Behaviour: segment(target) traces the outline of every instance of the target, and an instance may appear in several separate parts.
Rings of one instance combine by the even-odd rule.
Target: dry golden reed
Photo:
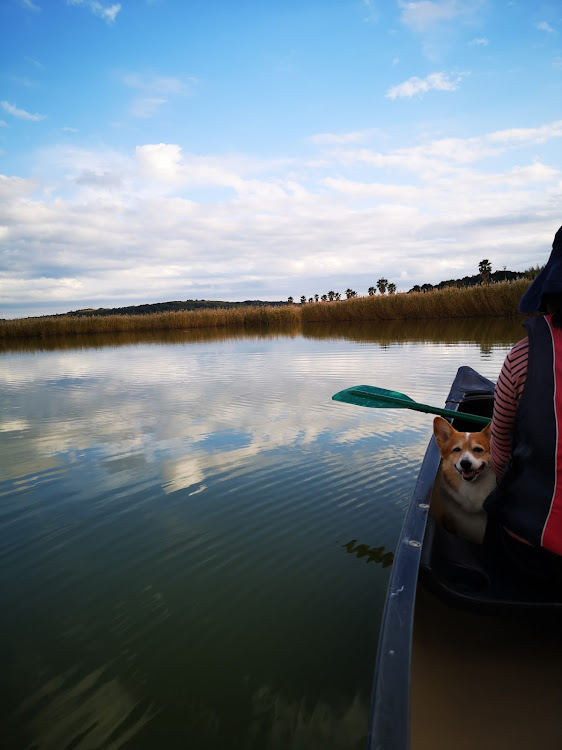
[[[245,306],[240,308],[166,312],[140,315],[70,316],[28,318],[0,321],[0,339],[4,339],[36,336],[43,337],[100,333],[113,333],[203,328],[245,327],[249,328],[265,325],[293,325],[300,322],[300,312],[297,306],[269,307],[259,307]]]
[[[516,315],[519,299],[530,283],[529,278],[514,281],[466,288],[449,288],[427,292],[359,297],[337,302],[323,302],[301,305],[271,306],[168,312],[139,315],[69,316],[26,318],[0,321],[0,340],[23,338],[112,333],[207,328],[249,328],[263,326],[294,326],[302,323],[340,321],[446,319],[468,317],[507,317]]]
[[[324,302],[308,304],[302,307],[302,322],[344,321],[355,320],[403,320],[444,319],[474,317],[508,317],[516,315],[519,299],[531,283],[527,278],[514,281],[463,288],[452,287],[425,292],[351,298],[337,303]]]

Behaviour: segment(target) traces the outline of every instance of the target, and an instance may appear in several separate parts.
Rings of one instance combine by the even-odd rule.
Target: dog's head
[[[449,422],[438,415],[434,420],[434,433],[443,461],[454,467],[463,480],[470,482],[476,479],[491,464],[490,447],[491,422],[481,432],[459,432],[452,427]]]

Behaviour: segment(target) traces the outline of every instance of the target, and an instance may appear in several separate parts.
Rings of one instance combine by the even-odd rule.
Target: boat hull
[[[451,607],[479,616],[483,613],[501,616],[510,614],[538,616],[562,614],[562,600],[515,584],[510,578],[509,571],[496,569],[483,548],[449,533],[429,514],[432,493],[440,461],[439,449],[431,437],[406,514],[395,555],[381,627],[375,672],[368,742],[369,750],[402,750],[410,747],[410,687],[414,622],[418,585],[439,599],[439,606]],[[463,423],[462,414],[467,412],[492,417],[494,384],[469,367],[460,367],[444,406],[458,413],[452,424],[460,431],[471,431],[470,423]]]

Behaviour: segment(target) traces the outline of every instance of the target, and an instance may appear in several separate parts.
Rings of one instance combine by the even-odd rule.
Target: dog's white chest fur
[[[495,475],[491,467],[488,467],[478,476],[470,482],[465,481],[461,477],[455,478],[454,486],[449,482],[445,476],[442,477],[442,484],[451,498],[463,508],[467,513],[476,513],[482,511],[482,505],[484,501],[496,485],[496,480]]]
[[[447,500],[447,524],[453,528],[456,534],[474,543],[481,544],[483,541],[487,523],[487,513],[482,509],[482,504],[488,495],[493,489],[496,483],[493,471],[486,470],[478,479],[468,483],[461,479],[462,483],[456,491],[441,473],[439,485],[442,494]]]

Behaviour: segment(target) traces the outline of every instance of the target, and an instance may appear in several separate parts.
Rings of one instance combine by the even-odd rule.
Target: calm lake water
[[[155,337],[109,337],[22,344],[1,350],[0,475],[1,714],[3,747],[13,750],[185,749],[326,750],[364,747],[379,626],[394,546],[431,430],[431,416],[410,411],[366,409],[330,401],[336,390],[363,383],[395,389],[423,402],[442,406],[457,367],[468,364],[494,381],[508,348],[524,334],[520,321],[468,321],[319,326],[289,333],[176,332]]]

